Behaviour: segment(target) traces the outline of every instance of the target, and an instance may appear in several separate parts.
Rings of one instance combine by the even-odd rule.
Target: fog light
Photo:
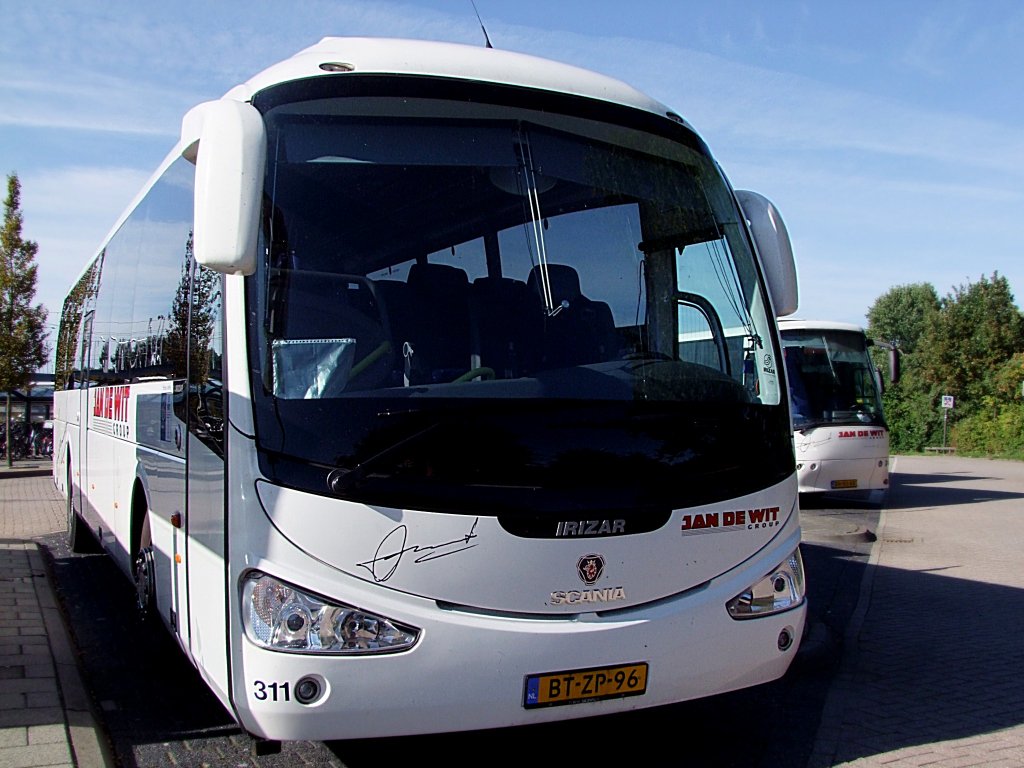
[[[316,678],[307,676],[299,680],[295,686],[295,695],[296,699],[299,703],[308,705],[318,700],[321,696],[323,688],[320,683]]]
[[[783,652],[787,651],[793,644],[794,640],[794,633],[792,627],[786,627],[780,631],[778,638],[778,649]]]

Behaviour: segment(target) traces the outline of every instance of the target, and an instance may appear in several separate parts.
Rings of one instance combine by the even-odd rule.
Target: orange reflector
[[[181,513],[173,513],[170,518],[170,522],[174,528],[180,528],[182,523],[182,517]]]
[[[181,564],[182,560],[182,558],[180,554],[176,553],[174,556],[175,563],[177,564]]]

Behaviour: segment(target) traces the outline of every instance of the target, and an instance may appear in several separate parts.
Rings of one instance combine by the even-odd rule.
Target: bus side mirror
[[[776,316],[783,317],[793,314],[798,308],[798,288],[795,262],[788,232],[779,212],[769,200],[758,193],[745,190],[735,190],[736,198],[746,219],[765,273]]]
[[[894,347],[889,348],[889,356],[890,382],[897,383],[900,377],[900,359],[898,350]]]
[[[266,160],[266,135],[262,116],[251,104],[226,99],[200,104],[187,113],[182,124],[182,156],[196,164],[194,204],[193,245],[196,262],[220,273],[240,275],[253,274],[256,266],[257,238]]]

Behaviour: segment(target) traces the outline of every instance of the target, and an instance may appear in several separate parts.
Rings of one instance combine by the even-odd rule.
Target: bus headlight
[[[244,579],[242,594],[243,623],[247,637],[260,646],[276,650],[304,653],[365,654],[400,651],[410,648],[417,640],[419,630],[392,621],[388,618],[340,603],[331,602],[308,593],[259,571],[254,571]]]
[[[805,585],[802,558],[798,548],[770,573],[729,601],[726,605],[729,615],[735,619],[746,619],[779,613],[799,606],[805,598]]]

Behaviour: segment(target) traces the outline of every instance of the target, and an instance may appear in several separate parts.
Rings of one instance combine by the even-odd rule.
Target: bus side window
[[[699,303],[694,300],[679,299],[678,304],[678,320],[679,334],[678,357],[681,361],[703,365],[724,372],[728,371],[728,359],[720,327],[709,313],[714,311],[706,302]]]
[[[803,375],[803,351],[801,347],[785,346],[783,350],[788,382],[790,390],[790,398],[793,420],[798,423],[808,420],[811,416],[811,405]]]

